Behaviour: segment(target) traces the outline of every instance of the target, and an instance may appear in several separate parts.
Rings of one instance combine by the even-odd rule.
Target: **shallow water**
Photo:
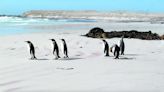
[[[26,33],[38,32],[42,32],[46,30],[47,30],[48,32],[49,28],[43,30],[42,28],[36,28],[39,27],[46,27],[44,26],[49,27],[50,25],[53,26],[51,25],[56,26],[60,25],[75,24],[81,24],[91,22],[89,23],[94,22],[95,22],[94,20],[80,19],[74,19],[76,20],[70,19],[53,19],[55,20],[49,19],[39,19],[27,18],[11,17],[0,17],[0,33],[1,37],[3,35],[21,34]],[[53,31],[55,31],[54,29]]]
[[[85,32],[88,32],[91,28],[96,27],[101,27],[106,31],[114,31],[131,30],[147,31],[151,30],[153,32],[155,32],[161,35],[162,34],[164,34],[164,24],[152,24],[148,22],[116,22],[104,21],[100,21],[84,19],[58,19],[54,20],[50,19],[38,19],[28,18],[10,17],[0,17],[0,36],[7,35],[21,34],[28,33],[39,32],[64,31],[62,30],[67,31],[75,30],[77,31],[81,30],[85,30]]]

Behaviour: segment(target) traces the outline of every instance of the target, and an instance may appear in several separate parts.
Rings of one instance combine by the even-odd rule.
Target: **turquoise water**
[[[72,24],[79,24],[89,22],[95,22],[94,20],[80,19],[52,19],[54,20],[50,19],[39,19],[27,18],[11,17],[0,17],[0,33],[1,37],[3,35],[21,34],[26,33],[37,32],[44,31],[40,29],[34,29],[29,27],[36,26],[43,26],[41,25],[45,26],[48,25],[46,26],[51,25],[57,25]]]
[[[110,31],[115,31],[130,30],[147,31],[151,30],[153,32],[157,33],[161,35],[164,34],[164,24],[156,23],[157,24],[152,24],[149,22],[132,22],[128,23],[124,22],[111,22],[107,20],[105,21],[100,21],[84,19],[47,19],[38,19],[28,18],[10,17],[0,17],[0,36],[13,35],[14,35],[37,32],[62,31],[69,31],[73,30],[74,31],[85,30],[85,33],[89,31],[91,28],[96,27],[100,27],[109,32]]]

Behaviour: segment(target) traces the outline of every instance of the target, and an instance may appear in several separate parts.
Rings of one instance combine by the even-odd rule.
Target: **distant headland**
[[[0,15],[0,17],[4,17],[5,16],[10,17],[14,17],[37,18],[55,19],[83,19],[100,20],[104,20],[112,22],[114,21],[125,22],[149,22],[153,24],[157,24],[156,23],[160,24],[164,24],[164,13],[158,13],[142,12],[136,12],[120,11],[116,11],[106,12],[91,10],[33,10],[25,12],[23,14],[19,15]]]
[[[103,12],[91,10],[76,11],[70,10],[68,11],[64,10],[50,10],[52,11],[48,10],[30,10],[32,11],[28,11],[22,14],[23,17],[37,18],[41,18],[58,19],[88,19],[104,20],[117,21],[125,21],[129,22],[133,21],[140,22],[144,21],[143,22],[147,21],[149,22],[158,21],[163,23],[164,19],[164,13],[155,13],[139,12],[135,12],[119,11],[107,12]]]

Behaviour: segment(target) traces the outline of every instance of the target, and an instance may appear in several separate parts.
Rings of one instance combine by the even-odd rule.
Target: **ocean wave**
[[[11,17],[3,16],[5,17],[0,17],[0,23],[2,24],[6,24],[21,25],[36,24],[58,24],[65,23],[70,22],[68,23],[81,22],[95,22],[95,20],[83,19],[48,19],[34,18],[29,18],[15,17]]]
[[[26,18],[14,17],[0,17],[0,22],[3,23],[30,23],[43,22],[48,21],[45,19],[41,19],[43,20],[39,19]]]

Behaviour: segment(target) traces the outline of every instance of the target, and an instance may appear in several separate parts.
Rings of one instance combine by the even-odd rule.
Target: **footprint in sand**
[[[5,86],[14,85],[21,82],[21,80],[14,80],[16,81],[11,81],[3,83],[0,83],[0,86]]]
[[[79,50],[75,56],[81,56],[86,55],[82,52],[80,51]]]
[[[73,70],[75,68],[61,68],[63,67],[59,68],[61,67],[55,69],[64,70]]]
[[[86,45],[90,43],[88,42],[87,40]]]
[[[8,50],[16,50],[16,48],[8,48]]]
[[[21,89],[24,87],[15,87],[17,88],[13,88],[5,90],[4,92],[16,92]],[[19,92],[20,92],[21,91],[19,91]]]
[[[80,43],[81,42],[76,42],[76,45],[79,45]]]

